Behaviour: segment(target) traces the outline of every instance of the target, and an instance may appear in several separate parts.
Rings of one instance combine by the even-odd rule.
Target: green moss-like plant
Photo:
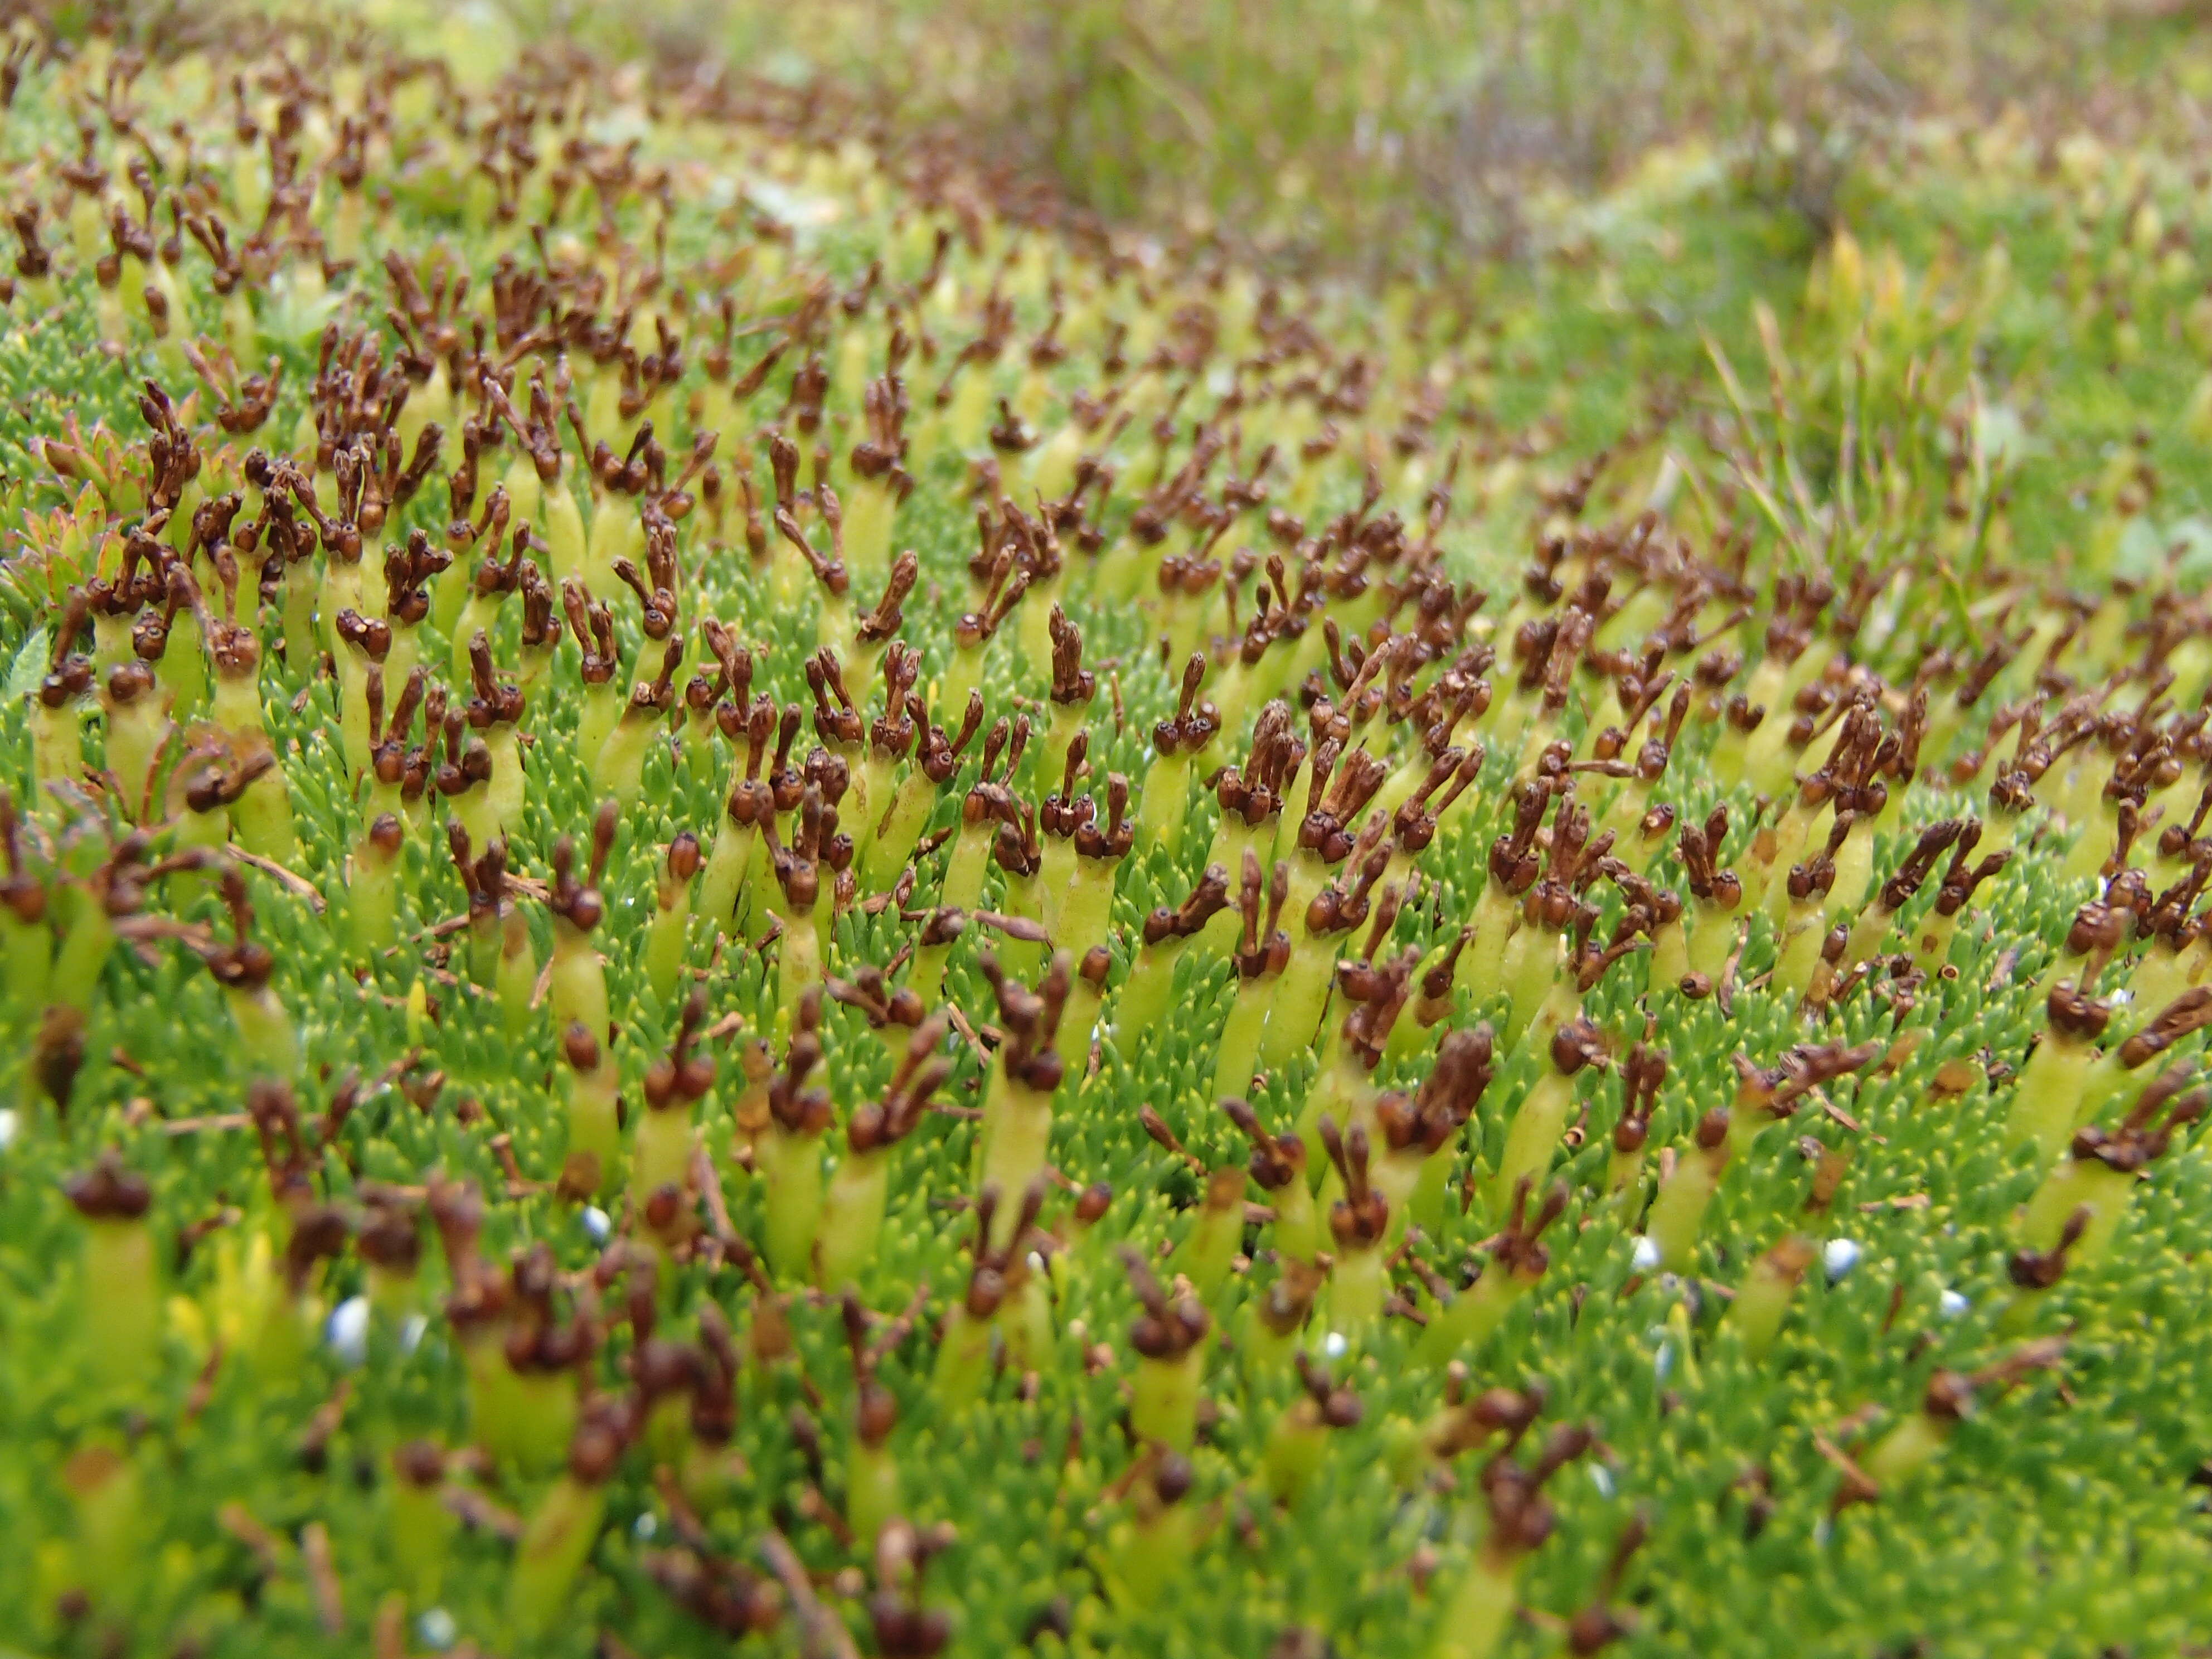
[[[0,1653],[236,1655],[1139,1654],[2172,1653],[2212,1626],[2212,1534],[2197,1480],[2212,1451],[2212,1182],[2201,1143],[2212,618],[2166,563],[2087,586],[2016,550],[2017,447],[1997,443],[1956,308],[2008,305],[2001,275],[1949,292],[1837,236],[1790,331],[1762,311],[1763,395],[1715,342],[1702,449],[1666,396],[1620,410],[1601,451],[1526,407],[1512,317],[1357,301],[1261,277],[1217,252],[1059,229],[938,147],[862,146],[804,102],[552,52],[495,67],[374,36],[250,23],[132,50],[17,27],[0,155],[17,243],[2,336],[0,837]],[[2142,474],[2116,475],[2085,570],[2110,569],[2143,505]],[[2146,274],[2138,303],[2183,327],[2184,299]]]

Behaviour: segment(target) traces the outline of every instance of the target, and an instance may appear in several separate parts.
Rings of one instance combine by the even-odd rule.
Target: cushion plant
[[[5,1086],[0,1159],[0,1654],[1037,1654],[2170,1653],[2212,1630],[2202,1469],[2212,1449],[2212,1195],[2195,1060],[2212,1012],[2207,613],[2154,556],[2124,582],[2034,555],[1970,359],[1939,346],[1950,305],[2001,307],[2003,272],[1916,285],[1839,235],[1817,265],[1796,356],[1767,324],[1763,377],[1716,349],[1700,447],[1664,392],[1620,410],[1603,448],[1510,409],[1515,358],[1480,305],[1380,305],[1048,217],[941,146],[859,143],[837,112],[726,83],[547,52],[494,69],[375,35],[236,22],[126,44],[17,29],[0,153],[16,245],[0,343]]]

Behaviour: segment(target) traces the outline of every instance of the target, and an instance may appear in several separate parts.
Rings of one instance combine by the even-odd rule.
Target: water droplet
[[[424,1612],[418,1620],[416,1627],[418,1638],[427,1645],[435,1650],[443,1650],[452,1646],[458,1636],[458,1625],[453,1615],[442,1607],[434,1607]]]
[[[1334,1359],[1340,1357],[1347,1351],[1348,1342],[1343,1333],[1331,1332],[1326,1335],[1322,1344],[1323,1352],[1326,1357]]]
[[[1655,1375],[1660,1381],[1664,1381],[1671,1371],[1673,1355],[1671,1344],[1662,1343],[1656,1351],[1654,1357]]]
[[[1863,1254],[1862,1246],[1854,1240],[1838,1237],[1827,1242],[1823,1249],[1823,1261],[1829,1283],[1838,1282],[1856,1267]]]
[[[1589,1476],[1593,1485],[1601,1496],[1609,1498],[1615,1496],[1616,1489],[1610,1472],[1601,1464],[1593,1462],[1588,1466]]]
[[[350,1367],[362,1365],[366,1361],[370,1315],[369,1305],[365,1297],[356,1295],[339,1304],[327,1318],[325,1334],[326,1343],[340,1364]]]
[[[637,1516],[633,1526],[633,1533],[640,1540],[649,1540],[658,1534],[658,1518],[652,1511],[645,1511]]]
[[[15,1137],[19,1118],[15,1109],[0,1109],[0,1151],[6,1151]]]
[[[580,1218],[584,1228],[595,1243],[604,1243],[609,1236],[611,1230],[611,1221],[606,1212],[595,1206],[587,1206],[582,1211]]]
[[[1632,1256],[1632,1265],[1638,1272],[1649,1272],[1656,1267],[1661,1261],[1661,1252],[1656,1243],[1647,1237],[1638,1237],[1636,1241]]]
[[[427,1317],[418,1313],[410,1315],[403,1324],[400,1334],[400,1345],[403,1353],[413,1354],[427,1331]]]
[[[1939,1299],[1939,1310],[1945,1318],[1957,1318],[1969,1311],[1972,1304],[1969,1298],[1955,1290],[1947,1289],[1941,1293]]]

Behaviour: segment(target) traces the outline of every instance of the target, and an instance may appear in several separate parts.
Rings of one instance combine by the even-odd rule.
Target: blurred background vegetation
[[[1922,116],[1984,120],[2011,106],[2118,126],[2197,111],[2212,90],[2200,0],[665,0],[616,6],[592,0],[496,0],[523,40],[566,33],[617,49],[730,65],[791,83],[819,80],[857,93],[908,128],[928,123],[957,131],[978,155],[1053,182],[1074,203],[1118,221],[1225,232],[1277,258],[1362,273],[1431,274],[1474,260],[1526,258],[1544,252],[1559,205],[1622,182],[1660,145],[1698,144],[1728,158],[1765,204],[1801,216],[1823,241],[1853,162],[1867,146]]]

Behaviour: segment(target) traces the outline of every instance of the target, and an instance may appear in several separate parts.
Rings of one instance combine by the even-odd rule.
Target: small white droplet
[[[650,1510],[640,1514],[634,1522],[633,1530],[635,1534],[639,1540],[648,1540],[657,1535],[658,1527],[657,1516]]]
[[[417,1620],[417,1637],[428,1647],[441,1651],[451,1647],[458,1637],[458,1625],[453,1615],[443,1607],[434,1607],[425,1611]]]
[[[400,1334],[400,1344],[403,1353],[411,1354],[416,1351],[427,1330],[427,1317],[418,1313],[410,1315],[403,1323]]]
[[[1824,1517],[1816,1522],[1813,1529],[1812,1539],[1817,1547],[1826,1547],[1833,1534],[1831,1520]]]
[[[1662,1382],[1671,1372],[1673,1355],[1671,1345],[1663,1343],[1656,1350],[1654,1358],[1655,1376]]]
[[[367,1357],[370,1310],[367,1297],[356,1295],[339,1304],[328,1317],[325,1332],[326,1343],[340,1364],[352,1368],[364,1364]]]
[[[1032,1272],[1043,1273],[1047,1265],[1042,1254],[1035,1249],[1027,1254],[1027,1264]]]
[[[1588,1466],[1589,1476],[1593,1485],[1601,1496],[1610,1498],[1615,1496],[1616,1490],[1611,1474],[1602,1464],[1593,1462]]]
[[[1632,1265],[1638,1272],[1649,1272],[1659,1266],[1662,1258],[1659,1248],[1655,1242],[1647,1237],[1638,1237],[1636,1241],[1632,1255]]]
[[[581,1221],[585,1229],[595,1243],[604,1243],[609,1236],[611,1230],[611,1221],[606,1212],[595,1206],[586,1207],[581,1213]]]
[[[1326,1335],[1322,1344],[1323,1352],[1326,1357],[1334,1359],[1340,1357],[1347,1351],[1348,1342],[1343,1333],[1331,1332]]]
[[[1970,1310],[1972,1304],[1969,1298],[1955,1290],[1945,1289],[1939,1298],[1939,1310],[1944,1317],[1955,1318],[1962,1316]]]
[[[1862,1247],[1855,1241],[1846,1238],[1837,1238],[1827,1242],[1823,1249],[1823,1261],[1827,1279],[1832,1284],[1838,1281],[1855,1267],[1862,1255]]]
[[[0,1152],[7,1150],[11,1145],[15,1136],[19,1120],[17,1111],[13,1109],[0,1109]]]

